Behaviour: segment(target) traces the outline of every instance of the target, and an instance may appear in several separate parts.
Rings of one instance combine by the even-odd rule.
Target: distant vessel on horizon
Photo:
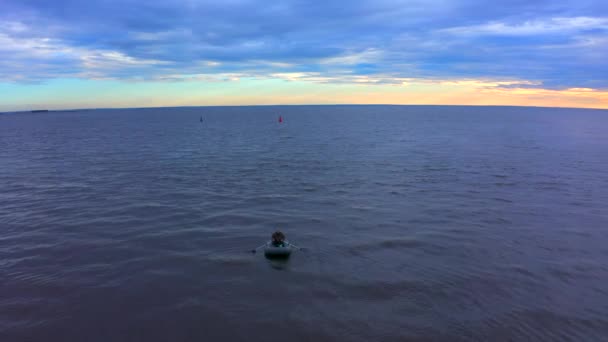
[[[31,110],[31,113],[36,113],[49,112],[49,110],[47,109],[43,109],[41,110]]]

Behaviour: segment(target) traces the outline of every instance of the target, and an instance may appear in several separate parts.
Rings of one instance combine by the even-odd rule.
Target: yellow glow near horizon
[[[289,74],[265,79],[232,78],[222,81],[211,82],[203,80],[138,82],[85,80],[74,80],[61,84],[56,83],[33,85],[0,85],[0,91],[8,89],[8,93],[16,87],[25,87],[20,91],[16,91],[0,104],[0,110],[59,109],[80,108],[193,106],[218,105],[333,104],[371,104],[468,105],[503,105],[592,108],[608,109],[608,91],[585,88],[573,88],[562,90],[544,89],[538,82],[470,79],[454,80],[392,79],[387,83],[385,78],[363,77],[346,79],[346,83],[340,83],[341,79],[319,77],[315,75]]]

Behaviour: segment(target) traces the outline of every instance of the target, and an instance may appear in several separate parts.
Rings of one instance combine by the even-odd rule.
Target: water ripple
[[[331,341],[475,340],[600,341],[608,337],[608,232],[608,176],[606,169],[608,118],[604,112],[563,109],[488,107],[318,106],[260,107],[119,110],[3,115],[0,131],[0,332],[1,341],[151,341],[258,340]],[[288,261],[272,261],[250,250],[265,242],[276,228],[285,231],[289,240],[302,247]],[[284,125],[276,125],[277,112],[286,118]]]

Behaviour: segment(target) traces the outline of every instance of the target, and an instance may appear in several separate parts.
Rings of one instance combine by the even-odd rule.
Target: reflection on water
[[[273,269],[280,270],[288,270],[289,268],[289,258],[267,258],[269,264]]]

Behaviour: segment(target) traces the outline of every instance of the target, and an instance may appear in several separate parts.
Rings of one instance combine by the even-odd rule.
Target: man
[[[272,234],[272,238],[271,242],[273,246],[278,247],[284,247],[285,245],[285,235],[280,231],[276,231],[276,232]]]

